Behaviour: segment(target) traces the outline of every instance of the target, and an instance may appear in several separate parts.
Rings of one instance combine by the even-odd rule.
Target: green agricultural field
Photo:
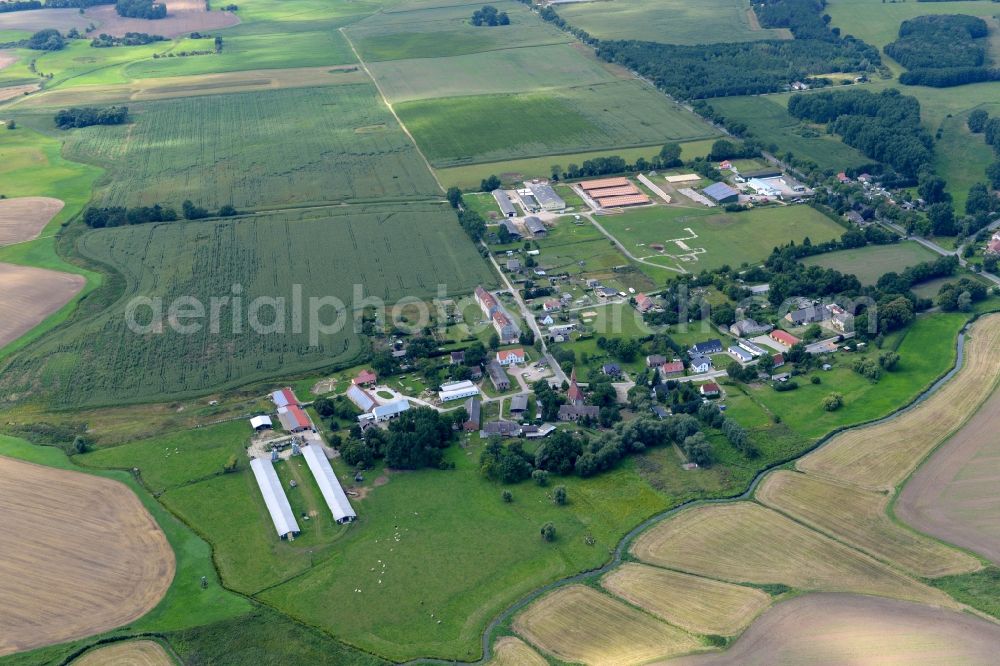
[[[835,269],[843,273],[856,275],[863,284],[872,285],[886,272],[901,272],[911,266],[924,262],[933,261],[940,256],[915,242],[905,241],[897,244],[885,246],[867,246],[863,248],[844,250],[804,258],[801,262],[807,265],[816,265]]]
[[[538,19],[523,4],[509,0],[488,3],[509,14],[510,26],[478,27],[470,25],[471,14],[480,6],[463,3],[453,6],[415,6],[411,4],[387,9],[355,23],[347,28],[348,34],[364,60],[371,62],[417,58],[433,58],[549,44],[566,43],[573,41],[570,36]]]
[[[581,165],[584,161],[595,158],[614,155],[619,156],[631,164],[640,158],[650,159],[659,152],[660,145],[647,147],[631,148],[553,155],[511,160],[494,163],[483,163],[454,167],[435,169],[437,176],[445,186],[457,186],[465,190],[477,190],[482,180],[492,175],[497,175],[507,184],[513,184],[527,179],[551,176],[552,165],[558,165],[562,171],[571,164]],[[682,158],[686,160],[707,156],[715,139],[706,139],[682,143]]]
[[[587,150],[633,147],[707,138],[718,132],[692,113],[665,99],[661,94],[639,81],[624,81],[533,93],[471,96],[409,102],[395,106],[399,115],[434,166],[446,167],[479,162],[492,162],[544,154],[569,153]]]
[[[307,211],[225,221],[152,224],[89,232],[80,241],[80,252],[121,272],[126,284],[122,297],[107,311],[62,330],[16,356],[4,370],[2,383],[47,393],[62,404],[109,404],[168,399],[358,360],[366,345],[350,324],[332,333],[309,325],[309,298],[333,296],[351,307],[355,285],[363,285],[363,294],[394,303],[404,296],[424,298],[435,296],[441,283],[451,296],[467,293],[477,284],[493,282],[489,271],[459,229],[453,213],[445,205],[426,205]],[[206,318],[198,331],[186,335],[165,324],[163,333],[132,333],[126,322],[126,305],[136,296],[163,298],[164,317],[171,301],[181,296],[199,299],[208,318],[212,299],[241,294],[244,304],[239,313],[220,305],[218,331],[213,333]],[[251,316],[252,302],[259,297],[285,298],[285,309],[275,326],[274,307],[265,305]],[[295,330],[294,292],[302,289],[302,330]],[[332,305],[321,312],[317,319],[327,325],[337,320]],[[149,307],[139,309],[135,321],[149,325],[152,311]],[[250,329],[255,319],[261,323],[261,334]]]
[[[695,272],[725,265],[738,266],[746,262],[764,261],[774,247],[793,240],[798,243],[807,238],[816,243],[837,238],[844,232],[844,228],[809,206],[766,207],[738,213],[717,212],[719,208],[684,208],[677,206],[658,206],[627,212],[621,215],[598,218],[599,223],[634,255],[657,264]],[[663,251],[651,248],[650,244],[663,244]]]
[[[241,26],[223,32],[224,44],[222,53],[202,56],[144,59],[127,65],[122,71],[129,79],[138,79],[260,69],[269,69],[348,64],[357,62],[347,42],[337,30],[332,28],[322,31],[312,30],[291,33],[281,32],[259,34],[255,32],[239,33]]]
[[[136,205],[171,204],[177,209],[185,198],[212,210],[228,203],[242,209],[297,206],[343,200],[406,199],[440,196],[440,190],[413,146],[376,95],[373,85],[358,84],[309,89],[290,89],[173,99],[129,105],[135,122],[124,126],[96,126],[70,132],[65,150],[68,158],[105,165],[110,171],[97,200],[105,205]]]
[[[943,120],[940,126],[941,137],[935,144],[936,163],[934,170],[947,180],[948,191],[952,194],[956,213],[963,213],[969,189],[974,184],[988,182],[985,175],[985,170],[995,159],[993,149],[985,143],[982,135],[973,135],[968,129],[967,124],[968,112]],[[987,107],[992,116],[996,114],[1000,107]]]
[[[429,61],[423,58],[370,63],[369,69],[391,103],[456,96],[504,93],[518,93],[613,82],[622,77],[621,73],[613,74],[610,66],[584,53],[574,45],[556,44],[485,52],[449,57],[440,57]]]
[[[568,23],[604,40],[637,40],[681,44],[698,44],[718,42],[739,42],[769,39],[791,39],[790,32],[782,29],[762,29],[751,12],[749,0],[701,0],[694,2],[683,0],[613,0],[609,2],[586,2],[558,5],[557,11]]]
[[[997,13],[989,2],[977,0],[934,2],[880,2],[869,0],[830,0],[825,10],[832,18],[831,25],[840,27],[843,34],[850,34],[880,48],[897,39],[899,27],[903,21],[919,16],[938,14],[965,14],[989,18]]]
[[[850,168],[862,166],[873,162],[857,150],[842,143],[838,138],[825,134],[825,129],[809,127],[787,113],[787,95],[767,95],[763,96],[719,98],[709,100],[710,105],[728,119],[745,123],[754,136],[767,143],[773,143],[778,146],[780,155],[790,151],[798,159],[807,159],[834,173]]]

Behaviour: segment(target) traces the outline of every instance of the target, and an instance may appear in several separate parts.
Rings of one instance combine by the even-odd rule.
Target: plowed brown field
[[[112,644],[92,650],[72,662],[72,666],[173,666],[174,662],[161,645],[153,641],[145,640],[139,640]]]
[[[4,286],[0,300],[0,347],[12,342],[33,328],[72,299],[85,286],[85,280],[82,276],[39,268],[0,263],[0,285]]]
[[[92,475],[46,467],[0,456],[0,505],[3,517],[3,536],[0,541],[0,656],[93,635],[129,623],[151,610],[167,591],[175,572],[175,559],[167,539],[135,494],[121,483]]]
[[[65,205],[61,200],[47,197],[19,197],[10,199],[0,199],[0,246],[32,240],[38,237],[44,228]],[[5,89],[0,89],[1,96]]]

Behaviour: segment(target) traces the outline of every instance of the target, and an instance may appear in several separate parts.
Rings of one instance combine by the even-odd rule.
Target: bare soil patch
[[[904,487],[894,508],[897,516],[911,526],[946,541],[968,548],[1000,565],[1000,471],[1000,390],[996,390],[971,420],[937,451],[928,460],[911,478]]]
[[[693,656],[667,662],[673,666],[738,666],[790,664],[812,666],[852,664],[935,665],[957,664],[985,666],[996,663],[996,651],[1000,641],[1000,626],[972,615],[895,600],[840,594],[811,594],[780,603],[760,617],[726,652]]]
[[[0,70],[5,68],[17,61],[17,57],[13,52],[0,51]]]
[[[41,87],[37,84],[23,84],[25,85],[11,86],[0,88],[0,103],[17,97],[21,97],[28,93],[38,90]]]
[[[116,643],[92,650],[72,662],[72,666],[173,666],[174,662],[160,644],[149,640],[140,640]]]
[[[14,30],[35,32],[43,29],[52,28],[64,33],[73,27],[83,31],[91,21],[74,8],[64,9],[45,9],[0,13],[0,30]]]
[[[0,615],[3,619],[3,630],[0,634],[0,655],[72,640],[106,631],[133,621],[151,610],[167,591],[175,572],[175,559],[167,539],[137,497],[122,483],[88,474],[46,467],[0,456],[0,501],[4,518],[4,535],[0,542]]]
[[[85,280],[82,276],[39,268],[0,263],[0,284],[4,288],[0,296],[0,348],[29,331],[72,299],[85,286]]]
[[[45,197],[21,197],[9,199],[0,199],[0,246],[32,240],[38,237],[44,228],[64,206],[64,202],[57,199]]]
[[[100,22],[100,32],[121,37],[127,32],[142,32],[170,37],[174,37],[196,31],[203,32],[228,27],[239,23],[239,18],[233,12],[217,11],[206,11],[204,0],[164,0],[167,7],[167,18],[152,20],[119,17],[113,6],[98,6],[87,9],[84,15],[89,21]]]

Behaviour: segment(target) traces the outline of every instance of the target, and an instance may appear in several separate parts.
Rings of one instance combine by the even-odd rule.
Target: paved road
[[[546,340],[537,322],[518,291],[510,281],[508,277],[500,267],[491,251],[488,256],[491,263],[503,282],[507,290],[512,293],[519,310],[522,319],[529,327],[540,342],[543,354],[554,374],[556,379],[560,384],[568,379],[564,372],[548,351]],[[484,242],[482,247],[487,247]]]

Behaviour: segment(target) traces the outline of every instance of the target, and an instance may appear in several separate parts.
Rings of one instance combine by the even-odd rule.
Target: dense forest
[[[68,129],[84,127],[95,125],[114,125],[127,123],[129,119],[128,108],[124,107],[113,106],[108,108],[78,107],[60,110],[55,116],[55,124],[61,129]]]
[[[116,12],[123,17],[147,19],[161,19],[166,17],[167,13],[166,5],[153,2],[153,0],[116,0]]]
[[[864,90],[855,89],[847,91],[827,92],[791,96],[788,106],[789,113],[795,117],[827,125],[827,131],[839,135],[845,143],[856,148],[870,158],[889,165],[901,174],[915,179],[923,166],[932,164],[933,158],[933,139],[920,123],[920,105],[916,98],[903,95],[893,88],[877,94]]]
[[[898,39],[885,47],[885,53],[899,62],[909,70],[900,76],[900,82],[907,85],[922,85],[936,87],[947,87],[983,81],[997,80],[1000,76],[1000,71],[988,67],[987,49],[984,38],[988,35],[988,26],[982,18],[963,15],[933,15],[917,17],[903,22],[900,28]]]
[[[815,76],[827,73],[868,71],[881,64],[878,50],[852,37],[841,37],[838,29],[828,27],[829,17],[821,13],[825,4],[819,0],[768,0],[756,9],[762,25],[769,28],[788,28],[795,37],[794,41],[776,40],[741,43],[722,43],[686,46],[637,41],[589,41],[596,44],[598,56],[638,72],[675,97],[689,99],[758,94],[786,90],[795,80],[810,80],[821,83]],[[560,25],[565,23],[548,7],[541,16]]]

